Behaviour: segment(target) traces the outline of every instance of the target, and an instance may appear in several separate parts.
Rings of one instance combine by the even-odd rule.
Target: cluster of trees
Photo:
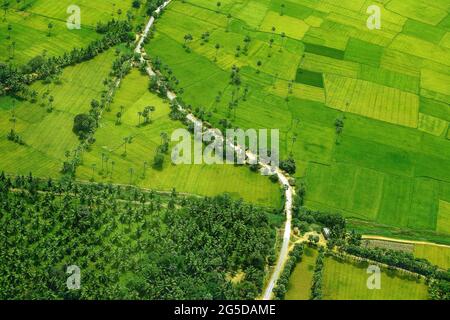
[[[173,73],[173,70],[167,65],[163,63],[159,57],[154,57],[151,61],[152,68],[155,73],[155,75],[151,77],[151,80],[149,86],[149,90],[157,94],[166,100],[168,91],[174,92],[175,94],[180,95],[184,92],[182,88],[179,87],[180,82]]]
[[[138,120],[139,118],[138,126],[141,126],[141,116],[144,120],[142,124],[145,125],[152,123],[151,122],[151,113],[155,111],[156,110],[154,106],[147,106],[145,107],[144,107],[143,111],[139,111],[138,114]]]
[[[340,143],[340,137],[344,129],[344,125],[345,125],[344,121],[345,119],[345,115],[343,115],[339,117],[335,120],[334,126],[335,124],[336,138],[335,143],[338,144]]]
[[[312,282],[310,300],[322,300],[323,296],[322,292],[323,280],[323,276],[324,258],[325,254],[323,249],[324,248],[320,247],[318,257],[317,256]]]
[[[13,129],[11,129],[7,136],[7,138],[8,140],[16,143],[20,145],[25,145],[25,143],[20,135]]]
[[[169,115],[170,119],[171,119],[175,121],[185,121],[186,119],[186,112],[182,111],[179,107],[179,103],[182,103],[179,98],[178,98],[173,101],[170,102],[170,111]]]
[[[297,227],[302,231],[308,231],[306,230],[309,225],[316,224],[330,229],[330,240],[335,241],[335,245],[341,245],[345,244],[344,240],[348,237],[346,226],[346,221],[340,214],[336,213],[331,213],[312,210],[300,205],[301,199],[298,194],[294,204],[293,211],[294,215],[293,224]]]
[[[440,279],[436,280],[437,279],[431,279],[429,283],[429,295],[432,300],[450,300],[450,282],[445,280]]]
[[[285,265],[282,273],[279,278],[273,291],[274,295],[276,299],[283,300],[287,291],[288,283],[289,283],[289,279],[295,267],[301,260],[303,255],[304,249],[304,244],[296,244],[292,250],[289,254],[289,257]]]
[[[0,244],[3,249],[0,253],[0,299],[240,299],[254,299],[262,289],[266,259],[273,247],[275,237],[265,210],[232,199],[226,195],[213,198],[188,198],[179,196],[176,192],[165,195],[112,185],[77,184],[70,181],[62,182],[38,180],[31,176],[11,178],[0,174]],[[81,270],[81,289],[69,290],[65,284],[69,275],[65,272],[70,265],[77,265]],[[228,277],[239,271],[244,273],[243,279],[234,285]]]
[[[73,133],[77,135],[78,136],[80,140],[85,140],[95,132],[96,125],[96,119],[89,114],[79,114],[74,117]]]
[[[296,164],[295,160],[291,157],[288,157],[290,158],[280,161],[280,166],[279,164],[280,169],[281,169],[291,175],[295,174],[296,170]]]
[[[145,6],[146,10],[146,14],[150,16],[155,14],[155,10],[165,2],[165,0],[147,0]]]
[[[156,169],[161,170],[163,167],[165,156],[169,151],[169,140],[168,135],[165,131],[160,134],[161,140],[161,144],[158,146],[157,151],[154,157],[153,163],[153,167]]]
[[[19,94],[23,93],[26,89],[25,82],[25,76],[15,67],[0,62],[0,95],[3,95],[7,93]]]

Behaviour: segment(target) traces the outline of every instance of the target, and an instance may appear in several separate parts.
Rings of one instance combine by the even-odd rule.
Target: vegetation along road
[[[279,181],[285,189],[285,210],[286,218],[282,243],[277,262],[271,276],[263,295],[263,300],[270,300],[276,283],[278,280],[283,269],[284,264],[288,258],[288,249],[291,232],[292,210],[294,188],[289,183],[287,175],[278,168],[274,172],[278,175]],[[143,43],[156,19],[152,16],[149,20],[138,42],[135,52],[141,53],[141,62],[144,58],[143,57],[144,52],[142,47]],[[195,125],[203,125],[202,121],[197,118],[191,113],[189,113],[186,118]],[[168,0],[159,7],[155,12],[157,16],[172,0]],[[168,90],[167,97],[172,101],[176,100],[176,95]],[[257,157],[248,150],[246,153],[248,159],[254,159]],[[261,170],[271,170],[267,164],[259,162],[262,168]],[[242,146],[232,146],[238,152],[245,150]],[[147,69],[149,76],[153,76],[155,73],[149,66]],[[179,103],[178,108],[183,111],[186,111]],[[209,129],[213,131],[218,129]]]

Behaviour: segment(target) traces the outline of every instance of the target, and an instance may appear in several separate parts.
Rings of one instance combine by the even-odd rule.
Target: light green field
[[[120,1],[108,0],[97,0],[94,5],[93,1],[83,0],[75,2],[68,0],[41,0],[33,1],[27,0],[20,3],[12,2],[6,16],[6,20],[3,19],[3,10],[0,22],[0,61],[9,61],[18,65],[22,65],[34,57],[44,53],[48,56],[57,56],[76,48],[84,47],[94,40],[99,39],[100,35],[95,32],[97,22],[105,22],[113,19],[126,19],[126,11],[131,8],[131,0]],[[67,21],[72,13],[67,13],[68,7],[75,4],[80,8],[81,29],[68,30]],[[48,27],[49,23],[53,24],[50,37]],[[133,14],[138,15],[138,11],[132,10]],[[117,10],[123,10],[119,17]],[[8,32],[8,24],[13,28]]]
[[[0,61],[8,61],[12,57],[11,62],[21,65],[27,62],[32,58],[45,52],[49,56],[60,55],[77,47],[84,47],[90,42],[100,37],[92,28],[83,28],[79,30],[68,30],[65,22],[51,19],[33,14],[21,12],[11,12],[8,16],[8,21],[5,22],[0,19],[0,37],[3,41],[0,41]],[[48,36],[48,25],[51,20],[53,27],[51,32],[51,36]],[[8,31],[8,23],[12,26],[11,32]],[[6,39],[9,34],[11,35],[11,39]],[[13,42],[15,43],[14,52],[13,51]]]
[[[61,84],[53,84],[47,85],[39,81],[30,87],[39,93],[39,101],[33,104],[27,101],[15,101],[15,107],[13,101],[6,97],[0,97],[0,105],[4,106],[0,112],[0,126],[2,130],[0,142],[1,163],[0,170],[15,174],[27,174],[32,171],[36,176],[53,177],[58,177],[65,157],[65,152],[74,149],[79,143],[77,138],[72,131],[74,117],[78,114],[89,110],[91,99],[99,99],[103,86],[102,82],[109,75],[114,57],[114,52],[111,50],[85,63],[64,69],[60,78]],[[26,146],[20,146],[6,139],[6,135],[13,126],[10,120],[14,112],[16,116],[16,132],[25,140]],[[54,109],[52,113],[47,112],[48,101],[41,96],[47,89],[54,98]]]
[[[307,23],[302,20],[294,18],[287,16],[282,16],[277,12],[269,11],[265,17],[263,22],[260,27],[260,30],[266,32],[272,32],[272,28],[275,27],[277,33],[285,32],[286,36],[296,39],[301,40],[305,34],[308,30],[309,26]]]
[[[285,300],[309,300],[310,296],[312,281],[316,259],[318,254],[317,251],[312,249],[306,246],[302,257],[302,261],[297,264],[292,273],[289,282],[286,294],[285,296]]]
[[[425,4],[426,2],[411,0],[393,0],[388,3],[387,8],[392,11],[409,18],[417,20],[431,25],[435,25],[439,23],[447,14],[448,8],[448,3],[442,0],[438,1],[431,7]]]
[[[450,268],[450,247],[444,247],[432,245],[420,244],[415,244],[414,249],[414,255],[419,258],[423,258],[428,260],[432,263],[446,270]]]
[[[147,90],[149,78],[135,70],[126,77],[117,93],[110,112],[105,112],[100,126],[95,135],[96,141],[91,151],[84,154],[84,164],[77,171],[77,178],[84,180],[92,179],[92,164],[97,165],[93,180],[106,182],[111,181],[118,183],[138,185],[142,187],[169,191],[173,188],[180,192],[211,196],[226,192],[231,193],[235,198],[241,197],[245,200],[264,205],[271,205],[278,206],[280,202],[280,193],[278,184],[271,183],[268,178],[252,172],[246,167],[236,167],[232,165],[173,165],[169,155],[165,156],[165,164],[162,170],[152,169],[153,159],[158,147],[161,143],[160,133],[165,132],[170,136],[174,130],[184,128],[184,124],[168,119],[169,105]],[[138,112],[149,106],[155,106],[156,110],[152,115],[153,123],[143,127],[137,127],[139,121]],[[111,171],[111,161],[115,162],[112,174],[106,174],[106,163],[104,163],[103,174],[101,177],[102,163],[102,152],[110,159],[108,166]],[[120,106],[125,106],[121,125],[116,125],[116,113],[120,111]],[[133,136],[133,142],[127,146],[127,156],[123,156],[124,151],[123,138]],[[144,177],[144,162],[148,162],[148,168]],[[132,176],[130,169],[134,171]]]
[[[379,85],[372,82],[347,78],[331,75],[327,75],[325,81],[327,90],[327,105],[333,108],[348,112],[357,114],[371,118],[405,126],[416,128],[418,124],[417,122],[418,118],[419,102],[418,96],[413,94],[386,86]]]
[[[448,126],[448,122],[439,118],[428,115],[427,114],[419,113],[419,120],[418,129],[427,133],[437,136],[441,136],[445,133],[446,133]]]
[[[112,19],[125,19],[127,10],[131,9],[132,0],[123,0],[119,1],[111,0],[96,0],[95,2],[87,0],[77,0],[76,2],[69,0],[39,0],[31,1],[28,0],[23,4],[15,6],[19,9],[23,9],[25,11],[48,17],[52,17],[54,19],[59,19],[65,22],[72,13],[67,13],[69,6],[76,4],[80,9],[82,25],[89,26],[95,26],[100,21],[108,21]],[[123,11],[119,16],[118,10]],[[30,6],[24,4],[26,4],[32,2]],[[132,9],[135,13],[136,9]]]
[[[325,258],[323,281],[323,295],[325,300],[426,300],[428,295],[427,287],[422,280],[393,271],[389,271],[384,269],[381,270],[381,289],[376,289],[370,290],[367,286],[367,280],[371,274],[367,273],[368,264],[362,263],[359,265],[352,263],[338,261],[334,258]]]

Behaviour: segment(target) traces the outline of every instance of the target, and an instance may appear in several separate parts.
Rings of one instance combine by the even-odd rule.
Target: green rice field
[[[408,275],[401,274],[397,272],[381,269],[381,284],[380,289],[368,289],[367,284],[367,280],[370,275],[366,272],[368,265],[364,263],[358,264],[349,262],[339,261],[334,258],[326,258],[325,261],[323,281],[323,294],[325,300],[423,300],[427,299],[427,287],[423,281]]]
[[[448,128],[450,119],[449,91],[450,59],[448,18],[450,10],[448,3],[439,0],[431,9],[423,10],[427,3],[421,0],[393,1],[380,5],[382,14],[381,30],[369,30],[366,26],[368,1],[306,1],[302,0],[226,1],[219,8],[209,1],[189,0],[172,2],[156,26],[155,36],[145,48],[152,57],[158,57],[171,68],[184,92],[182,96],[185,102],[211,112],[210,122],[217,125],[222,119],[228,119],[235,126],[246,128],[275,128],[280,130],[282,157],[293,156],[299,168],[296,177],[305,181],[307,186],[306,203],[311,208],[340,212],[350,219],[364,225],[365,232],[405,232],[419,237],[449,243],[450,239],[447,210],[440,203],[450,201],[450,145]],[[234,89],[228,80],[232,65],[239,66],[242,84],[249,91],[232,111],[228,106]],[[344,118],[344,128],[338,137],[334,125],[337,118]],[[186,30],[193,36],[187,52],[183,47]],[[206,31],[209,35],[207,42],[201,37]]]

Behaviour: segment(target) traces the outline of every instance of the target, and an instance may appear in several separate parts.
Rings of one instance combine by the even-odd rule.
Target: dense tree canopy
[[[231,199],[227,195],[214,198],[183,198],[174,192],[170,195],[159,195],[133,188],[101,185],[81,185],[70,182],[62,184],[49,181],[39,181],[32,177],[7,178],[2,174],[0,178],[0,265],[0,299],[166,299],[231,299],[254,298],[261,291],[267,257],[273,248],[275,234],[269,223],[265,210]],[[67,277],[66,270],[68,265],[78,265],[81,270],[81,290],[68,290],[66,286]],[[238,271],[244,274],[243,279],[237,282],[230,281]]]

